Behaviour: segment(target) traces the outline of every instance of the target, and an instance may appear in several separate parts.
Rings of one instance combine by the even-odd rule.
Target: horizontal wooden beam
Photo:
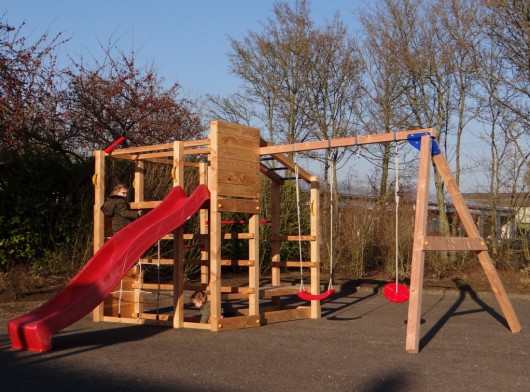
[[[455,251],[483,251],[488,249],[487,245],[483,238],[479,237],[444,237],[428,236],[424,238],[423,247],[424,251],[438,251],[442,250]]]
[[[261,288],[260,291],[260,297],[268,298],[280,296],[292,295],[297,294],[300,290],[299,286],[298,285],[296,286],[290,285],[288,286],[282,286]]]
[[[299,307],[295,309],[277,310],[278,311],[262,312],[262,324],[269,324],[288,321],[296,320],[307,319],[311,317],[311,309],[308,307]]]
[[[250,328],[257,327],[261,324],[259,315],[251,315],[249,316],[240,316],[225,318],[218,320],[218,331],[224,331],[236,329]]]
[[[222,239],[227,240],[233,239],[240,240],[254,239],[255,236],[254,233],[222,233]]]
[[[437,136],[434,128],[425,128],[427,129],[410,130],[393,133],[389,133],[365,135],[360,135],[356,137],[338,138],[320,141],[313,141],[290,144],[273,146],[260,147],[260,155],[271,155],[273,154],[306,151],[342,147],[350,147],[360,145],[390,142],[407,140],[410,135],[421,133],[429,133],[433,137]]]
[[[281,267],[300,267],[300,265],[303,267],[310,268],[314,268],[318,265],[317,264],[316,262],[305,261],[299,262],[301,261],[284,261],[276,262],[278,261],[273,261],[272,263],[271,261],[271,266],[276,268]]]
[[[316,240],[316,236],[308,235],[300,235],[302,236],[294,235],[283,235],[279,236],[275,236],[271,237],[270,241],[272,242],[291,241],[300,241],[298,240],[305,241],[314,241]]]
[[[173,259],[169,259],[163,258],[159,259],[154,257],[151,257],[147,258],[143,258],[139,259],[139,263],[141,264],[150,265],[159,265],[157,264],[164,265],[173,265],[174,261]]]
[[[174,287],[173,284],[167,284],[149,283],[145,283],[139,284],[135,282],[132,286],[133,288],[137,288],[143,290],[155,290],[168,291],[172,291]]]

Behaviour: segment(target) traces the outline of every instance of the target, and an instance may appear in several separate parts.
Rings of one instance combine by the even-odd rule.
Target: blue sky
[[[61,32],[72,38],[59,55],[67,61],[67,54],[88,56],[102,57],[101,43],[105,48],[109,40],[118,40],[119,47],[127,52],[134,47],[139,67],[153,63],[160,76],[165,78],[168,86],[176,82],[181,83],[183,95],[194,99],[206,94],[226,95],[237,91],[240,81],[229,73],[227,54],[230,50],[228,36],[240,40],[250,31],[262,32],[262,24],[271,16],[275,0],[153,0],[149,2],[137,0],[94,0],[90,1],[68,0],[1,0],[0,15],[4,15],[3,20],[15,26],[25,22],[24,36],[36,39],[48,30],[51,35]],[[313,20],[319,25],[332,18],[336,11],[340,12],[341,18],[353,31],[358,28],[354,11],[376,4],[374,0],[311,0],[310,6]],[[481,155],[480,140],[467,140],[466,151],[478,150],[477,155]],[[294,0],[287,0],[288,4],[294,5]],[[471,175],[480,175],[477,171]]]
[[[27,25],[23,34],[35,39],[48,30],[52,35],[61,32],[73,38],[63,49],[74,57],[78,55],[101,57],[100,41],[105,48],[110,39],[119,41],[119,47],[127,52],[133,47],[137,52],[140,66],[153,63],[161,76],[170,84],[178,82],[182,85],[184,94],[193,98],[206,93],[225,95],[237,91],[239,81],[229,73],[227,54],[230,50],[228,36],[241,40],[249,31],[262,31],[262,25],[272,14],[274,0],[154,0],[150,2],[135,0],[122,1],[109,0],[76,1],[72,0],[3,0],[0,6],[0,14],[4,14],[4,20],[15,26],[25,21]],[[353,12],[364,4],[364,0],[312,0],[311,7],[313,18],[317,24],[321,24],[339,11],[343,21],[354,27],[355,19]],[[66,53],[61,52],[61,58],[67,59]]]

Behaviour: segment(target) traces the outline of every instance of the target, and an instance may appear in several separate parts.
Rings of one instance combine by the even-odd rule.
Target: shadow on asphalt
[[[453,279],[454,282],[459,292],[459,295],[454,303],[439,320],[435,323],[431,329],[426,332],[424,336],[420,339],[419,346],[420,351],[430,342],[448,321],[451,317],[474,313],[481,312],[486,312],[490,315],[506,328],[509,330],[509,326],[505,318],[494,309],[484,302],[472,288],[470,285],[459,279]],[[480,308],[478,309],[463,311],[459,312],[457,311],[468,295]]]
[[[350,321],[358,319],[367,314],[386,306],[385,303],[355,317],[342,317],[341,315],[353,306],[357,305],[362,302],[369,300],[381,294],[382,289],[388,282],[379,280],[365,281],[352,280],[343,284],[339,292],[329,299],[322,301],[322,317],[332,321]],[[509,330],[509,326],[504,317],[480,298],[476,291],[467,283],[459,279],[454,279],[455,286],[458,291],[458,295],[455,301],[443,315],[420,339],[420,350],[427,346],[430,342],[450,319],[452,317],[481,312],[486,312]],[[471,299],[480,307],[476,309],[463,311],[457,311],[467,297]],[[359,293],[358,287],[361,283],[367,284],[371,287],[370,291]],[[422,313],[421,324],[425,324],[425,317],[430,309],[428,309]],[[442,296],[431,308],[435,306],[443,300],[445,296]]]
[[[44,353],[37,353],[26,351],[11,351],[9,338],[1,339],[0,344],[0,356],[2,383],[2,391],[23,391],[27,390],[42,391],[60,391],[64,390],[87,391],[129,391],[133,392],[142,391],[164,392],[176,390],[186,392],[197,391],[197,385],[159,385],[147,384],[132,377],[124,377],[111,372],[112,365],[109,369],[111,376],[104,374],[87,373],[81,369],[68,368],[60,364],[62,359],[97,350],[110,346],[139,341],[156,335],[169,329],[163,327],[147,325],[128,325],[110,329],[85,331],[81,329],[72,329],[54,336],[52,351]]]
[[[47,353],[33,353],[28,351],[24,357],[30,362],[33,360],[40,363],[60,358],[88,352],[113,345],[135,342],[154,336],[160,333],[168,331],[168,329],[163,327],[150,325],[132,325],[113,327],[111,324],[109,329],[96,330],[70,329],[64,332],[59,333],[53,337],[53,347],[51,351]],[[10,350],[10,343],[8,338],[5,342],[0,342],[1,348]],[[17,351],[10,351],[14,353]]]
[[[322,316],[328,320],[333,321],[349,321],[358,319],[367,313],[354,317],[342,317],[341,314],[343,313],[349,308],[362,302],[370,299],[380,294],[382,287],[389,282],[378,280],[351,280],[342,284],[340,290],[330,298],[321,302],[322,310]],[[369,293],[360,294],[358,288],[361,283],[368,284],[372,287]],[[353,294],[358,294],[358,296],[352,299]],[[328,304],[335,305],[335,307],[325,306]],[[369,312],[376,310],[377,309],[373,309]]]

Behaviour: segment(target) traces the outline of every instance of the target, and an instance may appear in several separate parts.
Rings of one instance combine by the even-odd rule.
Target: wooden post
[[[271,273],[271,282],[273,286],[277,286],[281,284],[280,267],[276,263],[281,261],[280,254],[281,243],[279,239],[280,233],[280,216],[281,212],[280,207],[281,185],[275,182],[271,182],[271,237],[275,240],[271,242],[271,260],[272,264]],[[272,305],[278,305],[276,302]]]
[[[182,328],[184,324],[184,248],[183,237],[184,229],[181,227],[173,231],[174,265],[173,272],[174,294],[174,307],[173,328]],[[173,187],[179,186],[183,187],[184,183],[184,146],[183,142],[177,141],[173,143],[173,164],[172,173]]]
[[[311,241],[310,246],[311,262],[315,262],[315,267],[311,268],[311,293],[315,294],[319,294],[321,289],[320,284],[320,229],[320,188],[319,177],[315,176],[311,176],[310,203],[310,235],[315,239]],[[315,301],[311,301],[311,318],[315,319],[321,317],[321,310],[320,301],[313,300]]]
[[[218,331],[219,329],[221,294],[221,214],[219,202],[219,184],[217,180],[219,170],[218,149],[219,143],[218,126],[218,122],[212,120],[210,135],[211,150],[210,159],[210,169],[208,173],[208,181],[210,192],[210,217],[209,221],[210,239],[210,272],[209,283],[211,315],[210,320],[211,324],[210,327],[212,331]]]
[[[200,235],[208,235],[208,228],[206,224],[209,218],[208,215],[210,210],[206,209],[201,209],[199,213],[200,221]],[[200,184],[204,184],[208,187],[208,165],[205,161],[199,164],[199,180]],[[201,240],[202,245],[201,256],[201,260],[205,261],[209,261],[209,238]],[[209,280],[209,266],[201,266],[201,283],[208,284]]]
[[[416,209],[414,233],[412,257],[411,270],[410,294],[409,303],[407,324],[406,347],[406,351],[413,353],[419,353],[419,341],[421,314],[423,277],[424,269],[424,239],[426,234],[431,164],[431,138],[429,134],[421,138],[417,195],[416,200]]]
[[[249,259],[255,261],[249,268],[249,287],[251,292],[249,295],[249,315],[259,315],[259,263],[260,259],[259,250],[259,214],[253,214],[249,220],[249,232],[252,236],[249,240]]]
[[[143,202],[145,193],[145,162],[137,160],[135,164],[133,185],[134,191],[134,202]],[[145,296],[142,291],[143,279],[143,273],[141,269],[136,266],[132,268],[134,279],[135,288],[134,291],[134,314],[138,317],[143,311],[144,298]]]
[[[145,174],[145,163],[142,161],[135,161],[134,179],[133,183],[134,191],[134,202],[144,202]]]
[[[95,190],[94,213],[94,225],[93,250],[95,254],[104,244],[104,216],[100,209],[105,200],[105,152],[101,150],[93,152],[95,160],[95,171],[93,177],[93,183]],[[104,314],[104,308],[103,304],[101,304],[93,310],[93,321],[98,322],[103,320]]]

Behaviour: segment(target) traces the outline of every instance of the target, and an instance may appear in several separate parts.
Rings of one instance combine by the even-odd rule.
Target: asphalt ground
[[[323,318],[272,324],[256,328],[215,333],[203,330],[175,329],[160,326],[107,323],[94,323],[88,316],[56,335],[53,341],[53,350],[44,354],[11,350],[6,327],[8,320],[33,309],[38,303],[0,304],[0,391],[152,391],[372,391],[376,392],[403,391],[530,391],[530,298],[525,296],[511,296],[511,301],[522,325],[522,333],[511,334],[492,294],[477,294],[468,289],[430,292],[425,292],[423,298],[420,352],[413,355],[405,351],[407,304],[390,303],[380,294],[367,290],[343,290],[322,304]]]

